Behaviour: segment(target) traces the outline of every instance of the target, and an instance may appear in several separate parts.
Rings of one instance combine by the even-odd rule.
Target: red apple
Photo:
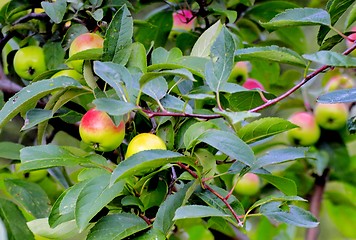
[[[103,48],[104,39],[99,35],[94,33],[84,33],[75,38],[72,42],[69,49],[69,57],[70,57],[79,52],[86,50],[98,48]],[[77,71],[81,73],[82,72],[83,60],[74,60],[69,62],[68,61],[68,66],[72,67],[73,68]]]
[[[256,89],[265,90],[263,85],[257,80],[252,78],[247,78],[247,79],[243,84],[242,86],[248,89]]]
[[[292,144],[304,146],[309,146],[314,144],[319,140],[320,136],[320,129],[313,114],[309,112],[297,112],[291,115],[289,121],[293,123],[294,124],[299,126],[299,128],[296,128],[292,129],[287,132],[287,137],[290,143]]]
[[[249,196],[251,196],[257,194],[261,187],[260,179],[259,178],[256,174],[252,173],[247,173],[240,178],[239,179],[239,174],[235,175],[233,182],[234,186],[235,184],[234,192],[238,194]]]
[[[351,33],[348,37],[349,40],[346,40],[346,46],[349,48],[353,45],[356,40],[356,26],[355,26],[351,28],[351,31],[355,33]],[[352,51],[354,52],[351,52],[351,55],[356,56],[356,51]]]
[[[338,130],[344,127],[347,121],[349,111],[347,105],[343,103],[325,104],[327,103],[318,103],[315,107],[314,111],[315,117],[317,122],[322,128],[330,130]]]
[[[84,142],[90,145],[93,149],[104,152],[111,151],[117,148],[122,142],[124,138],[125,134],[125,124],[122,120],[118,126],[116,126],[110,117],[106,112],[100,111],[95,109],[91,109],[82,117],[79,128],[80,135],[83,141]]]
[[[175,31],[189,31],[193,29],[195,24],[195,19],[193,16],[193,15],[192,11],[188,10],[179,10],[173,13],[173,26],[172,30]]]
[[[343,75],[338,75],[331,78],[330,79],[327,83],[325,87],[325,91],[328,92],[340,89],[349,89],[354,87],[354,81],[350,77]]]

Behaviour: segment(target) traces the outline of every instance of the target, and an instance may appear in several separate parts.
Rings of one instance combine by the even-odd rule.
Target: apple
[[[236,174],[234,178],[233,177],[234,191],[237,194],[248,196],[252,196],[258,193],[261,187],[260,179],[259,178],[256,174],[252,173],[247,173],[240,178],[239,174]]]
[[[316,121],[322,128],[330,130],[338,130],[344,127],[346,124],[348,117],[349,113],[347,105],[343,103],[326,103],[317,103],[314,110]]]
[[[72,42],[69,49],[69,57],[73,56],[73,55],[82,51],[92,49],[99,48],[103,48],[104,39],[99,35],[95,33],[85,33],[76,37]],[[82,72],[83,60],[74,60],[68,62],[68,66],[69,66],[77,71],[81,73]]]
[[[129,142],[125,156],[125,158],[127,158],[138,152],[146,150],[160,149],[165,150],[167,149],[165,142],[159,137],[151,133],[142,133],[137,135]]]
[[[248,79],[244,82],[242,86],[245,88],[250,89],[259,89],[264,91],[265,90],[263,85],[257,80],[252,78],[246,78]]]
[[[308,112],[296,112],[289,117],[289,121],[298,126],[300,127],[289,130],[286,134],[289,141],[292,144],[304,146],[309,146],[314,144],[319,140],[321,131],[316,121],[315,117],[312,113]]]
[[[328,92],[340,89],[349,89],[354,87],[354,83],[353,79],[347,76],[343,75],[338,75],[331,78],[330,78],[325,87],[325,91]]]
[[[238,84],[244,82],[245,82],[248,77],[248,71],[249,73],[248,67],[248,63],[244,61],[240,61],[235,64],[231,72],[229,77],[228,82],[236,83]]]
[[[118,126],[117,126],[106,112],[98,110],[94,108],[86,112],[83,116],[80,123],[79,127],[79,131],[81,138],[84,143],[88,144],[95,150],[101,151],[105,152],[112,151],[118,147],[122,142],[124,138],[125,134],[125,124],[122,120]]]
[[[351,31],[355,33],[351,33],[349,36],[348,34],[348,40],[346,40],[346,44],[349,49],[352,46],[356,40],[356,26],[355,26],[351,28]],[[353,55],[356,56],[356,52],[354,51],[350,53]]]
[[[33,182],[38,182],[44,179],[47,175],[47,171],[48,170],[44,169],[29,171],[20,171],[20,168],[21,164],[15,164],[15,173],[20,179],[24,179]]]
[[[173,26],[172,30],[175,31],[189,31],[193,29],[195,24],[195,18],[192,12],[193,11],[182,9],[184,10],[179,10],[173,13]]]
[[[29,46],[21,48],[16,52],[13,62],[14,65],[14,69],[17,74],[17,75],[26,80],[31,80],[33,79],[40,74],[46,71],[47,70],[44,51],[41,47],[37,46]]]
[[[51,76],[53,77],[50,78],[57,78],[55,77],[65,76],[70,77],[76,80],[81,83],[83,83],[85,82],[82,74],[81,74],[75,70],[73,69],[64,69],[66,70],[62,70],[58,72]]]

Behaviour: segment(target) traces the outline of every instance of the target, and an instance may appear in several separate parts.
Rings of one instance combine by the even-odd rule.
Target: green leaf
[[[102,57],[103,53],[103,49],[101,48],[91,48],[93,49],[89,49],[78,52],[74,54],[65,61],[68,62],[75,60],[100,60]]]
[[[350,27],[356,20],[356,4],[354,4],[351,9],[348,15],[346,28]]]
[[[250,110],[255,107],[262,105],[264,103],[259,92],[256,90],[249,90],[247,91],[242,91],[236,92],[231,94],[228,99],[229,103],[229,108],[233,111],[237,112]],[[267,99],[271,99],[274,98],[274,95],[268,93],[264,93],[264,95]]]
[[[13,160],[20,160],[20,151],[24,146],[20,144],[11,142],[0,142],[0,158],[8,159]]]
[[[121,116],[129,113],[134,110],[138,110],[139,109],[136,105],[131,103],[118,100],[109,98],[98,98],[93,101],[93,103],[97,109],[107,112],[109,115],[116,116]]]
[[[200,135],[202,135],[202,134],[210,129],[217,128],[217,126],[211,122],[207,121],[208,122],[198,122],[194,124],[191,125],[186,131],[184,135],[184,144],[186,149],[189,149],[193,147],[198,143]]]
[[[216,209],[229,215],[233,218],[233,216],[231,212],[224,202],[214,194],[210,191],[206,190],[202,190],[200,191],[195,193],[196,195],[208,205]],[[237,215],[242,215],[245,213],[244,208],[240,201],[233,195],[231,195],[227,200],[227,201],[233,209]],[[229,193],[225,190],[214,185],[211,185],[211,188],[221,196],[226,197]]]
[[[116,197],[122,194],[126,181],[118,181],[110,186],[110,175],[106,174],[104,175],[98,176],[88,181],[84,187],[79,194],[78,199],[76,203],[75,210],[75,219],[80,231],[84,230],[88,225],[90,220],[103,208],[108,204]]]
[[[61,166],[76,166],[81,163],[90,163],[86,158],[75,155],[71,150],[75,150],[75,148],[68,148],[55,145],[39,145],[37,146],[32,146],[23,148],[20,152],[21,163],[21,170],[30,170],[46,168]]]
[[[75,219],[75,213],[74,215],[76,203],[80,193],[85,186],[88,182],[89,180],[86,181],[84,181],[80,182],[65,190],[56,201],[53,206],[50,213],[48,220],[49,225],[53,228],[65,222],[67,222]]]
[[[0,218],[5,225],[6,227],[7,234],[8,239],[24,239],[33,240],[34,238],[33,234],[32,233],[27,226],[26,221],[27,223],[27,221],[20,210],[19,209],[13,202],[0,198]],[[0,236],[4,234],[6,235],[6,232],[0,235]],[[6,240],[7,238],[0,238]]]
[[[126,65],[127,68],[130,69],[134,69],[134,68],[138,69],[143,73],[147,72],[147,63],[146,50],[143,44],[139,42],[135,42],[131,44],[131,51],[130,56]]]
[[[179,48],[175,47],[171,49],[168,51],[164,48],[163,47],[159,47],[159,48],[154,49],[152,53],[152,64],[171,63],[180,58],[183,57],[182,51]]]
[[[129,100],[133,103],[135,99],[131,99],[135,95],[138,93],[132,92],[128,96],[123,89],[131,91],[140,88],[135,83],[129,71],[125,67],[120,64],[110,62],[106,62],[96,61],[94,63],[94,71],[97,75],[111,86],[116,92],[119,97],[123,100]],[[125,98],[130,97],[130,99]]]
[[[326,9],[330,15],[331,19],[331,25],[333,26],[347,10],[354,2],[354,0],[328,0],[327,4],[326,5]],[[330,29],[328,26],[321,26],[319,30],[317,38],[319,46],[321,44],[325,37],[329,33]]]
[[[144,45],[146,49],[149,49],[152,43],[153,43],[154,48],[161,47],[159,46],[164,46],[167,40],[173,24],[172,12],[168,11],[160,11],[153,15],[147,20],[147,24],[139,26],[136,32],[134,37],[136,41],[140,42]]]
[[[338,67],[351,68],[355,68],[356,66],[356,58],[346,55],[344,55],[340,53],[328,51],[321,51],[311,54],[304,54],[303,57],[308,60],[319,63],[324,65],[328,65]]]
[[[232,125],[243,121],[249,118],[254,118],[260,116],[260,113],[258,113],[247,111],[237,111],[239,112],[232,111],[228,111],[224,110],[222,111],[217,108],[214,108],[213,110],[214,112],[219,114],[229,121]]]
[[[142,87],[142,92],[149,96],[155,100],[158,101],[163,98],[166,94],[168,90],[168,85],[166,79],[163,77],[158,77],[154,79],[145,84],[143,88]]]
[[[253,152],[250,147],[237,136],[233,133],[219,130],[212,129],[205,132],[199,136],[199,141],[204,142],[215,148],[225,154],[238,161],[240,161],[249,166],[252,166],[255,159]]]
[[[298,196],[275,196],[271,195],[273,196],[268,196],[261,199],[257,201],[248,209],[247,214],[253,210],[254,209],[265,204],[273,202],[280,202],[297,201],[308,201]]]
[[[47,217],[49,213],[49,200],[44,190],[38,185],[34,183],[18,179],[5,179],[4,181],[6,188],[8,192],[13,198],[14,202],[15,202],[20,206],[24,208],[30,214],[36,218]]]
[[[44,121],[48,120],[53,117],[52,110],[47,110],[35,108],[36,109],[30,109],[26,114],[26,116],[24,124],[22,128],[21,129],[22,131],[25,130],[29,129]]]
[[[126,64],[130,56],[131,49],[130,48],[132,42],[133,30],[133,19],[131,14],[126,5],[123,5],[115,14],[112,19],[106,32],[103,49],[104,51],[103,57],[103,61],[112,61],[112,62],[124,65]]]
[[[205,76],[207,83],[211,90],[215,92],[219,92],[222,85],[227,82],[234,64],[234,58],[233,53],[235,49],[234,41],[232,36],[224,25],[218,36],[211,47],[210,57],[211,59],[207,64],[205,68]]]
[[[257,174],[266,181],[273,185],[277,188],[283,193],[288,196],[295,196],[297,193],[297,186],[295,182],[294,181],[287,178],[277,176],[269,174]]]
[[[317,101],[321,103],[348,103],[355,102],[356,100],[356,89],[354,88],[350,89],[342,89],[333,91],[322,95],[317,98]]]
[[[247,143],[250,143],[258,141],[266,138],[289,130],[296,127],[295,125],[284,119],[276,117],[265,117],[267,118],[262,118],[245,125],[238,130],[238,135],[241,139]]]
[[[153,224],[153,229],[155,229],[159,230],[165,234],[166,235],[170,232],[172,227],[173,227],[174,223],[173,219],[175,215],[175,211],[180,207],[184,205],[187,200],[195,189],[198,183],[198,181],[192,182],[194,181],[192,181],[179,190],[177,193],[169,195],[168,196],[164,202],[162,203],[157,212],[155,220]]]
[[[175,112],[179,112],[192,113],[193,111],[191,106],[177,97],[170,95],[167,94],[161,101],[161,103],[165,109],[171,111]]]
[[[329,26],[331,25],[331,21],[329,13],[324,10],[315,8],[292,8],[294,9],[289,9],[277,15],[272,19],[268,22],[260,24],[268,30],[273,30],[284,27],[298,26],[317,25],[324,25]]]
[[[43,45],[43,49],[45,54],[45,60],[47,67],[49,70],[58,68],[64,61],[65,55],[65,51],[62,46],[61,42],[47,42]]]
[[[288,210],[283,210],[279,202],[271,202],[265,204],[261,206],[260,211],[261,214],[279,222],[283,222],[291,225],[300,227],[311,228],[317,227],[319,223],[318,222],[316,218],[309,212],[303,209],[296,206],[290,205],[287,206]]]
[[[175,216],[173,220],[185,219],[194,218],[214,217],[230,217],[230,215],[222,212],[212,207],[200,205],[190,205],[186,206],[183,206],[177,209],[175,213]]]
[[[117,213],[119,214],[114,214],[106,216],[99,220],[95,225],[90,231],[87,239],[90,240],[96,239],[97,240],[117,240],[126,238],[132,235],[149,227],[145,221],[141,218],[133,214],[129,213]]]
[[[305,147],[286,147],[288,148],[277,149],[273,149],[269,151],[263,156],[257,159],[252,167],[253,168],[255,169],[265,167],[265,166],[277,164],[289,161],[300,159],[302,159],[306,157],[306,153],[309,149]]]
[[[235,61],[254,60],[260,60],[271,61],[299,66],[304,67],[306,66],[305,60],[297,53],[287,48],[275,46],[259,47],[252,47],[243,49],[239,49],[235,51]]]
[[[292,2],[278,1],[269,1],[265,2],[259,2],[255,4],[246,10],[245,15],[257,22],[260,21],[268,21],[270,20],[278,14],[285,11],[287,9],[293,8],[297,8],[299,6],[298,5]]]
[[[144,206],[143,212],[144,211],[145,211],[152,207],[158,207],[161,203],[165,199],[167,195],[168,189],[167,183],[164,181],[160,181],[157,183],[157,187],[153,188],[149,186],[148,186],[141,191],[139,199],[140,199]]]
[[[194,167],[193,159],[190,158],[175,152],[164,150],[145,150],[147,151],[142,151],[135,154],[118,164],[118,165],[114,170],[112,174],[111,181],[111,185],[118,180],[123,179],[127,177],[147,173],[157,168],[165,165],[169,163],[174,163],[178,162],[185,163]]]
[[[190,56],[201,57],[206,58],[210,56],[211,47],[220,33],[220,30],[221,32],[223,26],[221,22],[217,20],[217,22],[208,28],[198,39],[192,48]]]
[[[85,237],[88,233],[88,231],[87,230],[80,233],[78,228],[74,220],[69,221],[65,222],[54,228],[51,228],[48,223],[48,218],[39,218],[41,219],[36,219],[28,222],[27,224],[31,231],[37,236],[39,236],[50,239],[85,239]]]
[[[52,3],[43,1],[41,3],[42,8],[44,9],[46,13],[51,19],[51,20],[57,24],[61,23],[62,20],[66,12],[66,8],[67,4],[65,0],[58,0]]]
[[[0,129],[11,119],[21,112],[24,112],[32,108],[34,104],[36,104],[38,100],[55,90],[69,88],[81,88],[81,85],[75,80],[71,78],[63,76],[55,79],[51,79],[35,82],[25,87],[8,100],[0,111]]]
[[[161,76],[170,76],[172,75],[181,77],[192,81],[196,81],[193,76],[191,72],[190,73],[187,69],[182,68],[182,69],[167,70],[163,70],[158,72],[149,72],[142,75],[139,81],[141,87],[145,85],[148,82]]]

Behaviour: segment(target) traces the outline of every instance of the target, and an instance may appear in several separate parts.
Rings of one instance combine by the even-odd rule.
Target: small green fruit
[[[354,81],[350,77],[342,75],[338,75],[331,78],[330,79],[327,83],[325,87],[325,91],[328,92],[340,89],[349,89],[354,87]]]
[[[286,134],[288,139],[291,144],[305,146],[309,146],[314,144],[319,140],[320,136],[320,129],[313,114],[308,112],[297,112],[292,115],[289,119],[289,121],[298,126],[300,127],[289,130]]]
[[[327,104],[318,103],[315,107],[314,112],[316,119],[317,122],[322,128],[330,130],[338,130],[344,127],[346,124],[348,118],[348,114],[349,112],[346,104],[343,103]]]
[[[77,70],[69,69],[64,69],[66,70],[62,70],[58,72],[51,76],[53,77],[50,78],[57,78],[55,77],[65,76],[70,77],[78,81],[79,82],[83,83],[84,81],[83,75],[76,71]]]
[[[233,179],[233,183],[235,186],[234,191],[235,193],[247,196],[252,196],[258,193],[261,187],[260,179],[259,178],[256,174],[252,173],[247,173],[244,175],[239,179],[239,173],[238,175],[237,173]]]
[[[91,109],[82,117],[79,128],[79,132],[83,142],[89,144],[92,148],[96,150],[105,152],[112,151],[118,147],[122,142],[124,138],[125,134],[125,124],[122,120],[118,126],[116,126],[110,117],[106,112],[100,111],[95,109]]]
[[[163,140],[159,137],[151,133],[141,133],[136,136],[132,139],[128,145],[127,151],[125,157],[126,158],[127,158],[138,152],[142,151],[147,150],[159,149],[166,150],[167,148]]]
[[[248,66],[247,62],[241,61],[242,62],[237,62],[234,66],[231,72],[229,77],[228,82],[239,84],[245,82],[248,77]]]
[[[15,72],[22,78],[26,80],[32,80],[37,76],[47,70],[44,52],[42,48],[38,46],[29,46],[22,48],[17,51],[14,57],[13,63]]]
[[[38,182],[44,179],[47,175],[47,171],[48,170],[44,169],[29,171],[20,171],[20,168],[21,164],[15,164],[15,174],[21,179],[27,180],[33,182]]]

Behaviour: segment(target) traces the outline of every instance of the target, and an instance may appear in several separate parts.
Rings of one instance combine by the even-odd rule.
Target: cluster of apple
[[[338,131],[344,128],[346,125],[349,114],[349,106],[344,103],[316,103],[313,112],[309,111],[303,111],[294,113],[290,116],[289,121],[300,127],[287,131],[287,137],[290,143],[295,145],[308,146],[314,145],[319,140],[321,133],[321,128],[327,130]],[[340,89],[352,88],[354,84],[353,80],[349,77],[344,75],[338,75],[330,78],[325,87],[325,91],[328,92]]]
[[[41,74],[47,71],[47,65],[44,51],[42,47],[35,45],[31,45],[20,48],[16,53],[14,57],[13,63],[14,69],[17,75],[23,79],[30,81],[34,79]],[[69,57],[70,57],[79,52],[90,49],[99,48],[103,48],[103,44],[104,40],[100,35],[93,33],[84,33],[75,38],[72,42],[69,49]],[[81,81],[83,77],[82,74],[83,60],[74,60],[66,62],[69,69],[65,69],[58,72],[53,75],[52,78],[62,76],[69,76],[79,81]]]

